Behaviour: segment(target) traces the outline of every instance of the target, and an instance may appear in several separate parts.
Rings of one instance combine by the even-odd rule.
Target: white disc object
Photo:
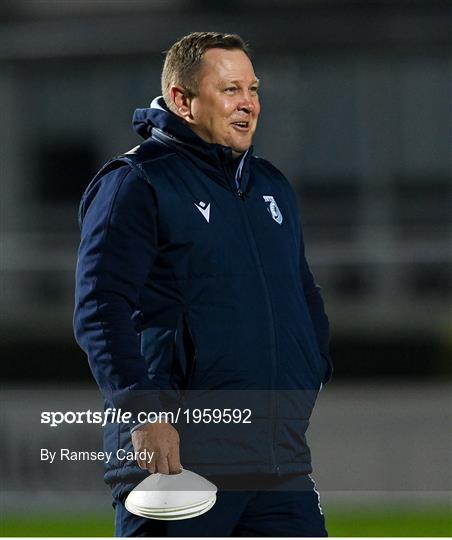
[[[132,513],[148,519],[167,520],[178,520],[187,519],[198,516],[208,511],[216,503],[216,497],[213,498],[202,504],[188,509],[180,510],[167,510],[158,512],[154,510],[150,511],[145,511],[145,510],[132,507],[126,503],[127,510]]]
[[[153,519],[186,519],[200,515],[210,509],[215,502],[217,489],[215,485],[196,473],[184,469],[181,473],[174,475],[166,475],[158,473],[152,474],[140,483],[135,488],[128,496],[125,503],[126,509],[134,514]]]
[[[173,512],[176,511],[178,512],[195,510],[199,507],[204,505],[216,497],[210,498],[198,503],[191,505],[181,507],[177,507],[151,508],[134,504],[130,501],[127,503],[132,506],[136,509],[144,512],[159,513]]]

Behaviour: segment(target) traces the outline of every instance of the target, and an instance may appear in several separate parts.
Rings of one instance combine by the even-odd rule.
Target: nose
[[[242,98],[239,102],[237,107],[239,111],[242,111],[248,114],[249,114],[255,111],[257,106],[256,99],[257,99],[256,95],[251,94],[249,91],[242,94]]]
[[[246,102],[248,103],[243,103],[239,104],[238,109],[239,110],[248,114],[249,114],[254,111],[254,107],[251,102]]]

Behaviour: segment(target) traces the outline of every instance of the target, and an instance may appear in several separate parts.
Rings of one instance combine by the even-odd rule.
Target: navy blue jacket
[[[135,111],[134,128],[145,140],[140,146],[106,164],[85,190],[80,207],[81,241],[76,272],[76,304],[74,322],[76,339],[88,356],[89,364],[108,406],[132,412],[136,421],[138,412],[202,408],[251,410],[251,423],[220,422],[200,423],[179,420],[175,426],[181,437],[181,463],[201,474],[311,472],[310,455],[304,436],[319,388],[330,378],[328,321],[318,287],[306,261],[296,198],[290,185],[281,172],[265,160],[253,156],[251,148],[242,158],[239,169],[240,189],[235,182],[236,169],[230,148],[206,143],[164,107],[163,102],[154,100],[152,108]],[[147,475],[133,462],[114,459],[106,466],[106,482],[137,482]],[[128,424],[111,424],[105,427],[106,450],[132,449]]]

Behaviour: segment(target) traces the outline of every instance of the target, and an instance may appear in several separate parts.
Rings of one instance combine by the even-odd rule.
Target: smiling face
[[[181,90],[176,87],[171,88],[171,92],[179,114],[183,117],[191,129],[207,142],[223,145],[232,149],[235,158],[244,152],[251,146],[260,110],[258,91],[258,81],[256,77],[249,57],[241,50],[230,50],[218,48],[214,48],[206,51],[203,56],[196,94],[191,97],[183,96]]]

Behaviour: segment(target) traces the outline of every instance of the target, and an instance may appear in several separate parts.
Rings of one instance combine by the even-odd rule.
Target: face
[[[206,142],[220,144],[231,148],[235,157],[239,156],[251,146],[260,110],[258,91],[258,81],[256,77],[250,59],[242,50],[228,50],[216,48],[207,50],[203,56],[197,95],[186,100],[186,108],[181,111],[184,118],[190,127]]]

